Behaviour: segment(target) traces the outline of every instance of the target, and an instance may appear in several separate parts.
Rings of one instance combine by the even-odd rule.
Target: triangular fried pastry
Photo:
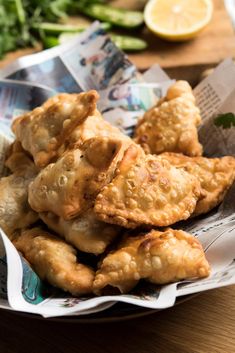
[[[151,155],[143,155],[135,145],[131,145],[126,151],[122,160],[111,183],[104,187],[97,197],[95,203],[95,211],[99,219],[109,223],[117,224],[129,228],[134,228],[141,225],[163,226],[167,226],[190,217],[194,210],[197,202],[201,195],[199,183],[195,177],[182,170],[171,166],[168,161],[164,161],[157,156]]]
[[[58,234],[68,242],[81,251],[98,255],[103,253],[107,247],[117,236],[120,232],[120,227],[108,224],[98,220],[95,215],[93,210],[91,209],[86,212],[80,216],[68,221],[51,213],[42,213],[39,215],[42,220],[47,226]]]
[[[170,87],[165,98],[160,100],[157,106],[147,111],[137,124],[135,131],[134,138],[135,142],[142,146],[146,153],[159,154],[165,152],[178,152],[190,156],[200,156],[202,153],[202,147],[198,140],[197,126],[200,124],[201,120],[199,109],[196,105],[192,90],[189,84],[185,81],[178,81]]]
[[[96,274],[93,286],[93,290],[97,294],[105,293],[105,288],[112,287],[118,288],[121,293],[125,293],[131,290],[138,282],[141,279],[157,284],[165,284],[182,280],[183,279],[191,279],[202,278],[208,276],[210,272],[210,267],[205,257],[203,249],[198,240],[191,235],[181,230],[174,230],[170,228],[164,231],[153,230],[146,234],[141,234],[137,236],[128,237],[119,245],[118,249],[108,254],[103,260]]]
[[[52,159],[58,158],[59,147],[63,145],[69,137],[73,130],[89,116],[93,114],[96,109],[96,103],[99,97],[97,92],[93,90],[84,93],[76,94],[69,94],[63,93],[49,99],[41,106],[36,108],[32,111],[25,114],[19,117],[13,122],[12,129],[18,139],[22,144],[23,148],[33,156],[36,166],[42,168],[49,164]]]
[[[99,137],[88,140],[82,145],[80,149],[76,149],[66,152],[56,163],[52,163],[42,170],[36,178],[31,184],[29,188],[29,202],[32,208],[38,212],[51,212],[67,220],[72,219],[92,207],[96,196],[104,185],[111,181],[117,163],[120,158],[119,153],[122,149],[122,145],[121,141],[103,137]]]
[[[24,152],[14,152],[9,157],[6,164],[14,173],[6,177],[0,178],[0,226],[10,238],[13,232],[17,229],[26,227],[33,223],[38,219],[38,215],[31,208],[28,203],[28,186],[37,175],[38,171],[33,162]]]
[[[10,147],[6,155],[5,164],[6,167],[13,173],[20,170],[31,168],[31,167],[36,170],[37,169],[32,159],[28,153],[24,150],[21,144],[18,140],[15,140],[10,146]]]
[[[76,128],[71,135],[70,139],[68,141],[70,145],[74,144],[79,146],[83,144],[87,140],[94,137],[107,137],[112,138],[119,139],[126,143],[127,148],[131,143],[134,143],[132,139],[126,135],[121,132],[121,130],[114,126],[104,119],[97,109],[94,114],[90,116],[86,119],[79,125]]]
[[[208,212],[219,204],[223,199],[226,193],[235,180],[235,158],[231,156],[227,156],[219,158],[194,157],[190,158],[181,154],[171,153],[165,153],[159,156],[168,161],[172,165],[178,168],[180,168],[195,176],[199,180],[202,191],[204,197],[198,201],[195,209],[192,215],[193,216],[199,215]]]
[[[89,267],[80,263],[76,256],[76,250],[69,244],[50,233],[38,227],[33,229],[22,230],[20,235],[13,240],[14,245],[16,246],[17,250],[21,252],[26,259],[32,266],[41,279],[47,281],[52,285],[70,293],[73,295],[77,296],[91,293],[94,276],[94,271]]]

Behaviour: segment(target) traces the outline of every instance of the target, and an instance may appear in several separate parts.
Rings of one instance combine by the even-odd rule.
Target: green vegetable
[[[24,13],[20,1],[10,1],[0,0],[0,56],[1,58],[6,51],[14,50],[22,42],[22,38],[26,36],[23,30],[23,24],[22,24],[25,20]],[[18,26],[15,26],[17,22]]]
[[[145,49],[147,47],[147,43],[144,41],[140,39],[138,39],[134,37],[128,36],[124,36],[111,34],[111,38],[113,41],[120,49],[128,51],[136,51]],[[74,33],[61,33],[61,34],[58,38],[57,44],[54,45],[62,44],[66,43],[68,40],[73,38],[77,35]],[[53,43],[52,39],[50,43]]]
[[[25,23],[25,13],[22,5],[21,0],[15,0],[16,9],[18,17],[20,23],[23,24]]]
[[[214,124],[219,127],[222,127],[224,129],[228,129],[235,125],[235,117],[234,113],[230,112],[229,113],[221,114],[216,117],[214,121]]]
[[[123,50],[130,51],[137,51],[146,49],[147,45],[147,42],[141,39],[135,38],[135,37],[120,35],[111,34],[111,39],[113,40],[117,47],[118,47]]]
[[[60,44],[58,39],[57,37],[49,36],[44,38],[43,39],[43,45],[45,49],[47,49],[51,48]]]
[[[78,7],[81,12],[86,15],[95,19],[106,22],[110,22],[112,24],[120,27],[129,28],[134,28],[138,27],[142,25],[144,21],[142,12],[136,11],[130,11],[122,9],[115,8],[107,5],[99,4],[89,4],[85,5],[78,3]]]
[[[66,20],[68,14],[73,14],[78,12],[77,5],[78,1],[81,6],[86,6],[87,3],[101,3],[103,0],[0,0],[0,59],[7,52],[23,47],[35,45],[36,41],[44,38],[43,31],[39,30],[35,31],[35,27],[43,22],[53,22],[57,23]]]
[[[80,32],[87,27],[83,25],[72,26],[63,24],[70,14],[78,14],[78,12],[103,21],[103,28],[106,30],[110,29],[111,23],[117,26],[129,28],[134,28],[140,26],[143,22],[143,16],[141,12],[135,11],[130,11],[113,8],[104,4],[104,0],[0,0],[0,59],[7,52],[20,48],[35,45],[38,40],[42,40],[46,47],[54,46],[56,42],[54,37],[58,36],[61,32],[74,33]],[[139,39],[130,37],[113,35],[112,38],[121,49],[128,50],[141,50],[146,47],[146,43]]]
[[[64,33],[79,33],[85,30],[88,26],[81,25],[77,25],[61,24],[56,23],[42,22],[44,23],[39,23],[32,25],[32,28],[36,30],[41,30],[48,34],[57,35],[58,35],[63,32]],[[108,30],[111,28],[111,24],[105,22],[101,24],[101,26],[104,30]]]

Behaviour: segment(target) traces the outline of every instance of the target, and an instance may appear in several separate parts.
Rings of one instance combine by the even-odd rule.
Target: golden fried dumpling
[[[190,85],[185,81],[178,81],[170,87],[165,98],[159,101],[158,105],[145,113],[136,126],[134,137],[134,141],[142,146],[146,153],[159,154],[165,152],[178,152],[190,156],[200,156],[202,153],[202,147],[198,140],[197,126],[200,124],[201,120],[200,113],[195,101]]]
[[[134,228],[141,225],[167,226],[190,217],[194,210],[197,202],[201,195],[199,184],[196,178],[183,170],[171,166],[170,163],[154,155],[143,155],[135,145],[131,145],[125,153],[124,157],[116,171],[116,175],[112,181],[100,192],[96,199],[94,209],[99,219],[109,223],[117,224],[129,228]]]
[[[107,137],[112,138],[119,139],[126,143],[126,148],[132,143],[134,143],[132,139],[124,134],[116,127],[110,124],[108,121],[104,120],[102,116],[97,109],[94,114],[90,116],[86,119],[79,125],[76,128],[71,135],[69,141],[70,145],[72,144],[81,145],[87,140],[91,138],[100,136],[101,137]]]
[[[36,172],[36,167],[28,153],[24,150],[21,144],[18,140],[16,140],[11,144],[6,156],[5,165],[9,170],[13,173],[17,171],[27,169],[28,167],[33,168],[34,168]]]
[[[202,199],[198,200],[196,207],[193,213],[193,216],[199,215],[208,212],[219,204],[223,199],[226,193],[235,180],[235,158],[231,156],[227,156],[219,158],[191,157],[193,158],[185,156],[181,154],[171,153],[165,153],[159,156],[168,161],[172,165],[178,168],[182,168],[192,175],[193,175],[199,180],[201,187],[203,195]]]
[[[113,287],[118,288],[121,293],[126,293],[132,289],[138,282],[141,279],[157,284],[165,284],[186,279],[191,279],[202,278],[208,276],[210,272],[210,267],[205,257],[203,249],[198,240],[191,235],[181,230],[166,229],[164,232],[153,230],[146,234],[133,237],[128,237],[119,245],[118,249],[108,254],[103,260],[96,274],[93,286],[93,289],[96,294],[102,294],[109,287]]]
[[[6,177],[0,178],[0,226],[10,238],[15,229],[26,227],[33,223],[38,219],[38,215],[32,210],[28,203],[28,187],[30,183],[35,177],[37,174],[37,170],[33,163],[24,153],[16,152],[9,157],[7,164],[14,173]]]
[[[59,155],[61,155],[67,150],[79,148],[88,140],[92,138],[99,137],[105,137],[113,140],[120,141],[120,145],[119,158],[121,158],[126,150],[131,144],[135,144],[133,140],[129,137],[121,132],[118,128],[110,124],[110,123],[103,119],[102,115],[101,115],[97,109],[94,114],[90,116],[81,123],[76,128],[71,134],[69,140],[64,144],[63,144],[59,150]]]
[[[62,240],[38,227],[30,229],[23,230],[20,235],[13,240],[14,245],[16,246],[17,250],[21,252],[26,259],[32,266],[41,279],[47,281],[52,285],[69,292],[73,295],[77,296],[91,293],[94,276],[94,271],[89,267],[80,263],[76,256],[76,251],[73,247]]]
[[[103,253],[107,247],[117,236],[120,232],[120,227],[108,224],[98,220],[95,215],[93,210],[91,209],[86,212],[80,216],[68,221],[51,213],[41,213],[40,217],[47,226],[58,234],[62,237],[69,243],[81,251],[98,255]]]
[[[93,114],[96,109],[96,103],[99,96],[97,92],[93,90],[85,93],[75,94],[69,94],[63,93],[49,99],[41,106],[36,108],[32,111],[25,114],[17,118],[13,123],[12,128],[17,138],[22,144],[23,148],[33,156],[36,166],[42,168],[46,166],[52,159],[56,159],[58,156],[59,147],[64,144],[69,137],[73,130],[89,116]]]
[[[104,137],[98,137],[86,141],[81,147],[81,149],[75,149],[67,152],[55,163],[51,163],[44,169],[40,173],[31,184],[29,188],[29,202],[32,208],[38,212],[51,212],[67,220],[75,217],[82,213],[91,207],[98,193],[112,178],[119,156],[119,152],[122,147],[121,142]]]

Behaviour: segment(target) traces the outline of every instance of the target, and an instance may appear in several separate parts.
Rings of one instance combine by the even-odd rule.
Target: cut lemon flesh
[[[150,30],[159,36],[169,40],[176,41],[184,40],[193,38],[196,35],[210,22],[213,12],[213,4],[212,0],[150,0],[145,7],[144,14],[145,23]]]

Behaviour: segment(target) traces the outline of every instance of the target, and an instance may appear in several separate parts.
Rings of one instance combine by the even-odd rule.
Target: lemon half
[[[173,41],[180,41],[190,39],[197,35],[211,20],[213,12],[213,4],[212,0],[150,0],[147,4],[144,11],[144,17],[147,27],[154,33],[160,37]]]

